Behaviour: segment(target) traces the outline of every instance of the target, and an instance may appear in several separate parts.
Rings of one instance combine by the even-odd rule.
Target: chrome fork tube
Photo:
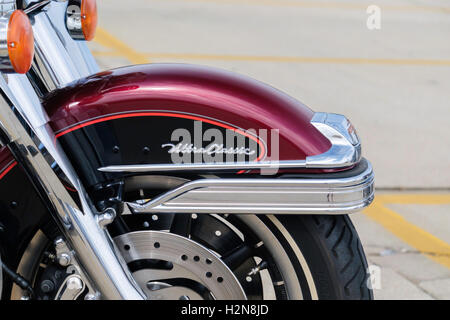
[[[0,98],[0,140],[8,146],[18,161],[23,167],[56,221],[65,237],[71,250],[75,250],[75,257],[88,281],[101,293],[101,298],[114,300],[123,299],[138,300],[147,298],[132,277],[123,259],[103,225],[100,214],[86,196],[85,190],[73,168],[48,125],[48,118],[27,76],[15,74],[0,74],[0,87],[4,95]],[[51,2],[44,11],[34,16],[33,27],[36,40],[36,57],[35,70],[49,90],[61,87],[84,76],[97,72],[98,68],[92,56],[83,42],[78,43],[71,39],[64,26],[64,12],[67,2]],[[78,206],[69,194],[55,172],[59,167],[78,192],[81,206]]]
[[[34,131],[42,144],[49,146],[48,151],[54,158],[56,162],[78,191],[82,206],[79,208],[68,193],[49,164],[45,159],[39,147],[35,145],[32,139],[22,125],[23,122],[33,122],[44,121],[45,117],[31,116],[28,111],[28,117],[21,122],[10,107],[18,105],[31,108],[33,103],[31,87],[26,78],[18,75],[9,75],[9,85],[16,90],[15,95],[21,94],[21,103],[17,102],[8,104],[4,98],[0,100],[0,120],[4,143],[8,144],[15,157],[22,163],[30,178],[43,196],[50,211],[59,223],[61,229],[69,243],[70,247],[76,252],[76,258],[85,270],[91,282],[101,293],[102,297],[108,299],[144,299],[142,292],[138,290],[126,266],[108,234],[99,224],[98,218],[101,214],[94,211],[90,202],[85,196],[85,192],[73,169],[62,151],[53,134],[46,124],[34,127]],[[16,100],[5,86],[1,77],[0,85],[11,101]],[[24,95],[31,100],[24,102]]]
[[[67,1],[58,2],[53,0],[42,12],[35,15],[32,24],[35,37],[35,60],[32,67],[42,80],[48,91],[63,87],[69,83],[79,79],[98,72],[99,68],[88,48],[85,41],[76,41],[72,39],[66,29],[65,22],[65,12],[67,8]]]
[[[30,179],[38,190],[50,211],[57,221],[71,248],[75,251],[77,259],[89,277],[89,281],[100,291],[102,298],[111,299],[127,299],[136,300],[145,298],[144,294],[138,289],[117,249],[107,232],[99,224],[99,213],[94,211],[93,207],[85,195],[85,191],[61,149],[51,130],[45,125],[33,128],[36,136],[40,138],[40,143],[50,147],[48,151],[54,157],[56,162],[77,189],[82,205],[80,209],[66,190],[56,174],[45,158],[41,148],[37,146],[23,124],[46,119],[38,117],[34,118],[29,116],[21,119],[20,109],[14,106],[25,104],[23,100],[19,103],[13,96],[22,94],[29,98],[29,108],[33,105],[33,95],[26,78],[19,75],[8,76],[11,87],[21,92],[12,92],[1,76],[0,85],[5,96],[0,99],[0,135],[2,142],[8,146],[18,161],[22,164]]]

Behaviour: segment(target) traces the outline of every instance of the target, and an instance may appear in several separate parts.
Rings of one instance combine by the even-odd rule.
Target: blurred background
[[[98,0],[100,20],[96,38],[90,45],[101,68],[106,69],[133,64],[167,62],[202,64],[221,68],[247,75],[276,87],[301,101],[314,110],[344,114],[353,122],[363,142],[363,153],[373,164],[376,175],[377,199],[372,207],[352,217],[362,239],[374,276],[375,298],[380,299],[450,299],[450,2],[445,0],[180,0]]]

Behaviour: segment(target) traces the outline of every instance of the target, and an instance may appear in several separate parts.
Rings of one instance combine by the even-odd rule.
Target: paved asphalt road
[[[91,47],[100,65],[104,69],[126,65],[151,62],[183,62],[215,66],[245,74],[275,86],[307,104],[314,110],[346,114],[352,121],[363,141],[364,155],[373,163],[376,173],[378,196],[373,206],[362,214],[353,216],[375,274],[381,282],[375,281],[377,299],[450,299],[450,18],[450,3],[446,0],[304,0],[99,0],[100,28]],[[367,26],[369,15],[366,11],[370,4],[381,8],[381,29],[369,30]]]

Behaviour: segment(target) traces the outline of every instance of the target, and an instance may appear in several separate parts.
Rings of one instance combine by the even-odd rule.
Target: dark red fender
[[[137,116],[136,112],[140,112],[140,116],[151,116],[151,111],[166,111],[171,113],[188,114],[230,125],[235,128],[248,129],[280,129],[280,160],[301,160],[309,156],[323,153],[331,147],[330,142],[309,123],[314,113],[301,103],[274,88],[249,78],[233,73],[211,68],[178,64],[155,64],[127,67],[100,73],[81,80],[65,88],[56,91],[47,97],[44,104],[51,120],[51,125],[58,138],[81,128],[120,117]],[[270,153],[270,141],[267,141],[268,148]]]
[[[17,164],[13,156],[7,147],[1,147],[0,150],[0,182]]]

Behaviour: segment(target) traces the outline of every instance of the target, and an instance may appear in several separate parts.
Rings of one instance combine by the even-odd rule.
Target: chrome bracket
[[[116,213],[115,209],[111,208],[107,208],[107,209],[97,216],[97,221],[100,227],[103,229],[108,225],[112,223],[116,217]]]
[[[67,277],[55,297],[55,300],[76,300],[83,292],[86,286],[85,284],[79,275],[72,275],[68,277]]]
[[[75,300],[84,291],[87,286],[88,289],[88,295],[100,298],[100,293],[94,289],[94,286],[90,282],[77,261],[75,252],[69,248],[67,244],[62,237],[58,237],[55,241],[56,261],[63,267],[67,268],[66,272],[70,275],[65,280],[55,297],[56,300]]]

